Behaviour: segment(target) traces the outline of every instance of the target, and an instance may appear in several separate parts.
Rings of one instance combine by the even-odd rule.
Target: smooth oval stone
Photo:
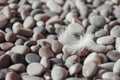
[[[49,70],[50,64],[50,60],[48,58],[44,57],[43,57],[40,62],[46,69],[48,68]]]
[[[120,10],[120,6],[116,6],[116,7],[113,11],[113,13],[116,18],[120,18],[120,13],[119,15]]]
[[[55,1],[50,0],[48,1],[47,1],[46,5],[50,10],[54,12],[59,13],[62,11],[62,7],[55,2]]]
[[[28,40],[30,41],[27,41],[23,44],[26,46],[30,47],[37,44],[37,42],[33,40]]]
[[[75,15],[76,17],[76,13],[74,12],[69,12],[68,14],[67,12],[65,19],[70,22],[72,22],[72,21],[74,17]]]
[[[6,41],[13,42],[16,40],[16,34],[15,34],[12,32],[8,32],[7,34],[6,32],[5,39]]]
[[[27,63],[40,62],[40,56],[34,53],[29,53],[25,55],[25,59]]]
[[[106,70],[112,71],[113,67],[115,63],[113,62],[106,62],[108,63],[104,63],[97,66],[99,67]]]
[[[86,33],[95,33],[97,29],[98,31],[98,28],[97,27],[93,25],[89,25],[86,30]]]
[[[118,59],[115,63],[113,67],[113,72],[117,74],[118,75],[120,75],[120,64],[119,66],[120,62],[120,59]]]
[[[34,75],[32,76],[39,75],[37,76],[42,75],[42,73],[43,73],[45,69],[43,65],[37,62],[32,62],[34,63],[30,63],[27,67],[27,73],[30,75]]]
[[[101,63],[105,63],[109,61],[108,57],[103,53],[101,53],[97,54],[100,56],[101,62]]]
[[[9,50],[15,45],[13,43],[7,42],[6,43],[2,43],[0,44],[0,48],[3,50]]]
[[[48,46],[44,46],[40,48],[39,51],[39,55],[42,57],[48,57],[46,58],[54,57],[55,56],[53,52],[52,52]]]
[[[21,80],[21,79],[20,75],[14,72],[10,72],[6,74],[5,80]]]
[[[64,62],[60,59],[55,58],[51,58],[50,60],[52,64],[64,64]]]
[[[25,60],[24,55],[17,53],[13,53],[11,56],[12,63],[16,63],[14,64],[19,63],[25,63]]]
[[[118,60],[120,57],[120,53],[116,50],[112,50],[110,51],[106,54],[109,59],[114,62]]]
[[[64,68],[59,66],[55,66],[55,68],[54,66],[51,72],[51,74],[52,80],[65,80],[66,77],[68,77],[68,71]]]
[[[81,62],[80,61],[80,57],[77,56],[77,55],[74,55],[70,56],[66,59],[65,64],[68,68],[72,66],[73,64]]]
[[[106,71],[108,70],[102,69],[98,71],[98,75],[100,79],[104,73],[109,71]]]
[[[107,80],[120,80],[120,77],[116,74],[112,72],[107,72],[102,75],[102,79]]]
[[[118,37],[116,38],[115,47],[118,52],[120,52],[120,38]]]
[[[90,53],[86,58],[84,62],[84,64],[92,62],[95,62],[97,65],[101,64],[101,60],[99,55],[97,54],[99,53],[94,52],[92,53]]]
[[[45,80],[41,77],[33,76],[29,75],[23,75],[21,76],[22,80]]]
[[[41,1],[33,1],[32,5],[32,9],[37,9],[38,7],[38,10],[41,6]]]
[[[14,69],[13,70],[19,73],[25,72],[26,68],[26,66],[24,64],[20,63],[12,65],[8,68],[10,69]]]
[[[11,19],[12,17],[12,11],[10,7],[9,6],[5,6],[2,10],[3,15],[4,14],[7,19]]]
[[[38,26],[40,27],[35,27],[34,26],[33,33],[45,33],[46,31],[44,27],[42,26]]]
[[[59,41],[55,40],[54,39],[51,45],[51,48],[54,53],[60,53],[62,50],[62,45]]]
[[[95,76],[95,74],[97,71],[97,64],[94,62],[88,62],[84,64],[82,69],[82,73],[84,77],[92,77],[94,74]]]
[[[115,38],[111,36],[103,36],[105,37],[101,37],[97,39],[97,43],[99,44],[106,45],[113,44],[115,42]]]
[[[9,55],[3,54],[5,55],[1,55],[0,58],[0,69],[5,68],[11,65],[11,59]]]
[[[23,23],[23,27],[26,28],[33,28],[35,26],[35,22],[32,16],[28,16],[24,21]]]
[[[72,75],[76,74],[81,71],[82,67],[83,66],[79,63],[75,63],[77,64],[73,64],[69,69],[70,76],[71,75]]]
[[[28,53],[29,51],[29,47],[22,45],[18,45],[14,46],[11,50],[12,52],[17,53],[24,54],[24,55]]]
[[[120,37],[120,33],[119,29],[120,31],[120,26],[118,25],[117,25],[113,27],[110,32],[110,35],[114,37]]]
[[[103,27],[106,23],[105,19],[101,16],[97,15],[93,15],[92,18],[91,16],[89,20],[92,25],[99,27]]]
[[[102,1],[100,0],[93,0],[93,4],[91,4],[95,7],[99,7],[101,5]]]
[[[95,37],[100,37],[109,35],[108,34],[108,32],[103,29],[101,29],[95,32]]]
[[[7,24],[7,20],[6,16],[2,13],[0,11],[0,28],[2,28]]]

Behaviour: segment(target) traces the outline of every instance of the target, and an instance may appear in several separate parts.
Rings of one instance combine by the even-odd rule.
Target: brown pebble
[[[10,50],[14,45],[15,44],[8,42],[4,42],[6,43],[1,43],[0,46],[1,49],[4,50]]]
[[[21,79],[20,75],[14,72],[10,72],[6,74],[5,80],[21,80]]]
[[[12,32],[8,32],[7,34],[6,32],[5,39],[5,40],[10,42],[14,42],[16,38],[16,34],[15,34]]]

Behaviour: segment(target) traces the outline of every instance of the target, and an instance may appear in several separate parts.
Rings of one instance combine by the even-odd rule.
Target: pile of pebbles
[[[120,80],[120,4],[120,0],[0,0],[0,80]]]

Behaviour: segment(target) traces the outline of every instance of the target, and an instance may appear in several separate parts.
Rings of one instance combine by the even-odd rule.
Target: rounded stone
[[[4,42],[6,43],[1,43],[0,46],[1,49],[4,50],[10,50],[14,45],[15,44],[8,42]]]
[[[49,69],[50,65],[50,60],[48,58],[44,57],[43,57],[40,62],[46,69]]]
[[[12,62],[16,64],[17,63],[25,63],[25,59],[24,55],[17,53],[13,53],[11,56],[11,58]]]
[[[12,52],[17,53],[24,54],[24,55],[30,51],[28,50],[30,50],[28,46],[21,45],[18,45],[14,46],[11,50]]]
[[[19,73],[25,72],[26,68],[26,66],[24,64],[20,63],[12,65],[8,68],[10,69],[14,69],[13,70]]]
[[[25,59],[27,63],[40,62],[40,56],[34,53],[29,53],[25,55]]]
[[[21,79],[20,75],[16,74],[18,73],[12,72],[10,72],[6,74],[5,80],[21,80]]]
[[[36,76],[42,75],[42,73],[43,73],[45,69],[43,65],[37,62],[32,62],[34,63],[30,63],[27,67],[27,72],[29,75]]]
[[[21,78],[22,76],[22,80],[45,80],[41,77],[28,75],[22,75]]]
[[[109,51],[106,55],[111,61],[116,62],[120,57],[120,53],[116,50],[113,50]]]
[[[110,35],[114,37],[120,37],[120,26],[118,25],[117,25],[113,27],[110,32]]]
[[[23,23],[23,27],[26,28],[33,28],[35,26],[35,22],[32,16],[28,16],[24,21]]]
[[[113,67],[113,72],[117,74],[118,75],[120,75],[120,64],[119,66],[120,62],[120,59],[118,59],[115,63]]]
[[[5,39],[6,41],[13,42],[16,40],[16,34],[15,34],[12,32],[8,32],[7,34],[6,32]]]
[[[80,57],[77,56],[77,55],[74,55],[70,56],[66,59],[65,64],[68,68],[72,66],[73,64],[81,62],[80,61]]]
[[[66,78],[67,76],[68,78],[68,71],[64,68],[59,66],[55,66],[55,68],[54,66],[51,72],[51,74],[52,80],[65,80]]]
[[[92,77],[94,74],[95,76],[95,74],[97,71],[97,64],[93,62],[88,62],[84,64],[82,69],[82,73],[84,77]]]

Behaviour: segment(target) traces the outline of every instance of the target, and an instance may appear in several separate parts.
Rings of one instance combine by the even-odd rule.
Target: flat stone
[[[30,64],[27,66],[27,73],[30,75],[36,76],[34,75],[38,76],[43,74],[41,73],[43,73],[45,69],[43,65],[37,62],[34,62]]]
[[[17,45],[15,46],[10,50],[15,53],[25,54],[29,52],[29,47],[22,45]]]
[[[97,71],[97,64],[93,62],[88,62],[84,64],[82,69],[82,73],[84,77],[92,77],[94,74],[95,76],[95,74]]]
[[[55,66],[55,68],[54,66],[51,72],[52,80],[64,80],[67,76],[68,78],[68,71],[66,69],[59,66]]]
[[[29,53],[25,55],[25,59],[27,63],[40,62],[40,58],[41,59],[39,55],[34,53]]]

